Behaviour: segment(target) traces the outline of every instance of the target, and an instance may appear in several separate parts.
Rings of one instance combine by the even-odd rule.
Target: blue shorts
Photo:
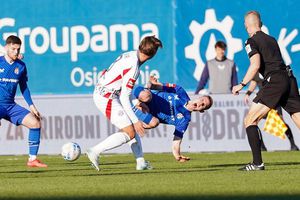
[[[10,104],[8,105],[0,105],[0,119],[5,119],[18,126],[18,125],[22,124],[22,122],[25,116],[30,113],[27,109],[24,108],[17,104]]]
[[[138,109],[134,107],[133,110],[135,114],[138,118],[139,120],[145,122],[143,123],[149,124],[153,117],[151,114],[146,112],[147,113],[145,113]]]

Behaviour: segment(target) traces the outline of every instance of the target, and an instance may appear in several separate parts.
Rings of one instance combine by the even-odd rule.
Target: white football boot
[[[100,170],[99,168],[99,164],[98,159],[99,161],[99,156],[96,154],[90,149],[88,149],[86,153],[88,158],[90,161],[92,166],[98,171]]]
[[[140,170],[138,171],[143,170],[152,170],[153,168],[150,163],[149,161],[145,161],[145,162],[137,164],[136,166],[136,170]]]

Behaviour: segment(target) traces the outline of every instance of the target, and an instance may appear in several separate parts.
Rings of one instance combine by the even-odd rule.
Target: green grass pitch
[[[179,163],[174,160],[171,154],[146,154],[145,158],[150,161],[155,169],[147,171],[135,171],[135,159],[131,154],[113,155],[105,155],[101,157],[101,169],[99,173],[91,167],[85,155],[75,162],[66,162],[59,156],[40,156],[41,160],[50,166],[45,169],[32,169],[25,166],[27,156],[0,156],[0,199],[70,199],[74,200],[97,199],[123,199],[127,200],[138,199],[146,200],[151,199],[188,199],[234,199],[253,200],[264,199],[268,200],[287,199],[300,199],[300,152],[263,152],[266,167],[266,171],[248,172],[236,170],[251,159],[250,152],[240,152],[238,153],[190,153],[191,162]]]

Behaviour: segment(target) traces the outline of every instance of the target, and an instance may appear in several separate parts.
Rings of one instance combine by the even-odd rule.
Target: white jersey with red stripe
[[[119,99],[122,106],[125,112],[130,119],[132,123],[137,123],[138,119],[132,110],[131,97],[132,90],[138,77],[140,72],[139,68],[140,64],[138,57],[138,51],[131,51],[122,54],[114,61],[108,69],[104,71],[99,79],[95,89],[96,93],[97,92],[102,96],[113,99]],[[107,109],[106,111],[106,115],[109,119],[111,117],[107,115]]]

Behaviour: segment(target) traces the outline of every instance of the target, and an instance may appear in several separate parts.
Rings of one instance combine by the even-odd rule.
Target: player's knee
[[[135,136],[135,130],[133,126],[128,126],[120,130],[124,132],[129,136],[130,140],[134,138]]]
[[[134,139],[135,137],[135,133],[133,134],[129,134],[130,140]]]
[[[26,115],[22,121],[22,125],[23,125],[29,128],[41,128],[41,122],[30,113],[27,116]]]
[[[32,118],[31,122],[30,120],[30,128],[41,128],[41,122],[35,118]]]
[[[247,115],[244,120],[244,127],[246,128],[251,125],[256,125],[257,124],[253,119],[251,116]]]
[[[135,132],[133,129],[132,131],[128,131],[126,132],[130,139],[131,141],[134,137],[135,139]]]

